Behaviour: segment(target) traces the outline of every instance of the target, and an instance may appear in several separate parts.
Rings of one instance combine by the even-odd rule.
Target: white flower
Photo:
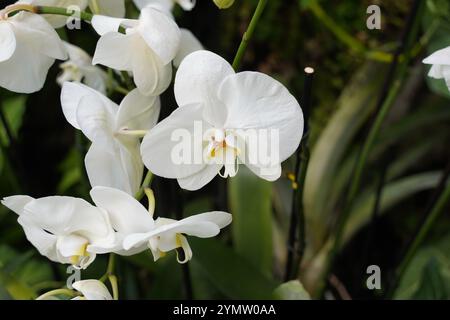
[[[173,65],[177,68],[179,67],[183,59],[190,54],[196,51],[202,50],[203,47],[199,40],[193,35],[191,31],[180,27],[180,32],[181,36],[179,49],[173,61]]]
[[[150,248],[156,261],[167,252],[180,247],[184,251],[183,259],[177,258],[180,263],[184,263],[191,259],[192,255],[192,251],[185,236],[186,235],[194,236],[204,238],[216,236],[220,231],[220,229],[228,225],[232,219],[230,214],[223,212],[209,212],[192,216],[179,221],[163,218],[159,218],[153,221],[153,206],[147,211],[136,199],[121,191],[110,188],[100,187],[94,187],[90,193],[92,199],[96,205],[108,212],[113,228],[117,231],[116,235],[117,239],[124,239],[123,244],[123,249],[118,251],[119,254],[128,255],[137,253]]]
[[[93,59],[93,64],[101,64],[117,70],[132,72],[136,86],[145,95],[159,95],[168,88],[172,78],[172,61],[178,52],[180,41],[180,30],[174,21],[165,14],[153,8],[146,8],[141,11],[140,20],[129,20],[117,19],[101,16],[94,16],[92,24],[96,31],[101,35]],[[127,27],[125,34],[118,32],[120,24]]]
[[[180,43],[178,51],[173,61],[173,65],[178,68],[182,60],[188,55],[193,52],[204,49],[199,40],[188,29],[180,28]],[[174,4],[175,0],[134,0],[136,5],[140,10],[146,7],[150,7],[165,13],[173,19],[172,11]],[[180,5],[187,10],[191,10],[194,5],[195,5],[195,1],[186,0],[188,1],[180,1]]]
[[[96,245],[102,248],[111,247],[115,244],[114,232],[110,225],[106,212],[93,206],[84,200],[76,198],[57,196],[34,199],[28,196],[11,196],[3,199],[1,203],[19,215],[18,222],[23,228],[27,238],[37,249],[43,255],[55,262],[74,265],[75,267],[84,269],[94,261],[97,253],[105,253],[95,247]]]
[[[72,283],[72,287],[83,295],[74,298],[71,300],[114,300],[104,283],[98,280],[82,280]]]
[[[60,65],[62,72],[57,79],[58,84],[62,86],[64,82],[68,81],[83,82],[88,86],[106,95],[107,74],[100,68],[92,65],[92,59],[83,49],[63,41],[70,59]]]
[[[184,10],[188,11],[192,10],[196,3],[196,0],[133,0],[135,4],[138,8],[142,10],[144,8],[149,7],[153,7],[165,12],[171,12],[173,9],[175,3],[178,3],[181,7]]]
[[[143,96],[136,88],[127,95],[119,106],[98,92],[82,84],[70,82],[66,82],[63,86],[61,96],[61,101],[64,115],[70,124],[83,132],[85,136],[93,142],[85,158],[85,163],[89,179],[92,186],[108,186],[120,189],[130,194],[134,195],[139,189],[143,173],[143,166],[139,151],[140,142],[138,137],[129,134],[136,130],[148,130],[156,124],[159,115],[160,107],[159,97],[151,97]]]
[[[119,18],[123,18],[125,15],[125,4],[124,0],[21,0],[16,3],[22,3],[40,6],[50,6],[72,9],[76,7],[81,11],[85,10],[89,6],[90,10],[95,14],[100,14]],[[63,27],[69,19],[68,17],[48,14],[43,15],[52,26],[56,28]]]
[[[431,64],[432,66],[428,74],[429,77],[437,79],[444,79],[450,91],[450,46],[443,49],[437,51],[432,54],[423,60],[423,63],[427,64]]]
[[[38,91],[43,87],[49,69],[53,64],[56,59],[64,60],[68,58],[63,45],[58,35],[45,19],[38,15],[27,12],[20,12],[11,17],[4,17],[0,10],[0,86],[12,91],[22,93],[30,93]]]
[[[197,51],[186,57],[178,69],[175,80],[175,96],[179,107],[167,118],[156,125],[145,137],[142,143],[141,152],[144,164],[155,174],[167,178],[176,178],[183,189],[196,190],[207,184],[224,168],[223,177],[236,175],[238,162],[242,162],[260,177],[270,181],[276,180],[281,174],[281,163],[294,153],[298,147],[303,133],[303,116],[299,104],[283,85],[269,76],[255,72],[247,72],[235,73],[229,63],[216,54],[206,51]],[[180,143],[173,135],[180,132],[189,133],[187,140],[189,149],[185,152],[190,155],[188,161],[176,162],[174,158]],[[256,156],[265,148],[270,148],[271,161]],[[253,132],[258,134],[256,143],[245,135]],[[204,131],[198,132],[196,127],[199,123]]]

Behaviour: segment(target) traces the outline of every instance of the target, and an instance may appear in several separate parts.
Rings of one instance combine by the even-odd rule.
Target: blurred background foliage
[[[446,0],[427,0],[419,12],[420,32],[411,49],[412,60],[408,72],[369,158],[369,162],[345,227],[339,254],[324,279],[322,275],[332,245],[337,218],[341,213],[354,163],[367,132],[392,57],[413,1],[369,0],[354,1],[269,0],[243,62],[243,69],[260,71],[280,79],[301,102],[304,83],[303,69],[308,65],[315,69],[309,136],[310,159],[303,191],[303,205],[306,223],[306,252],[295,281],[284,283],[291,204],[293,194],[291,181],[287,177],[294,169],[294,158],[283,165],[283,177],[274,184],[262,181],[241,167],[238,176],[226,182],[218,179],[198,192],[181,192],[176,182],[155,178],[152,185],[157,200],[156,214],[160,216],[179,217],[214,209],[230,210],[234,218],[233,224],[216,239],[189,239],[195,255],[187,268],[178,265],[172,254],[154,264],[149,251],[133,257],[119,257],[117,264],[121,298],[180,299],[191,297],[198,299],[248,299],[269,298],[292,299],[327,298],[386,299],[398,266],[416,230],[420,226],[449,157],[450,127],[450,95],[444,82],[427,78],[428,67],[421,63],[422,58],[433,51],[450,45],[450,3]],[[57,64],[51,69],[44,90],[28,96],[0,91],[2,113],[0,167],[0,195],[27,194],[37,197],[57,194],[83,197],[89,201],[89,187],[83,161],[89,143],[64,120],[59,101],[60,89],[54,80],[59,71]],[[0,298],[28,299],[65,284],[67,267],[50,263],[27,242],[14,213],[0,206]],[[450,214],[447,207],[405,272],[393,296],[397,298],[450,299]],[[183,12],[177,8],[175,15],[180,26],[190,29],[208,49],[219,53],[231,62],[258,0],[237,0],[229,10],[218,10],[210,0],[199,0],[193,12]],[[98,35],[85,23],[80,31],[59,31],[63,38],[93,54]],[[366,8],[377,3],[382,9],[382,30],[368,30]],[[381,266],[382,290],[367,290],[367,265]],[[106,267],[106,257],[99,257],[94,265],[82,273],[82,278],[101,277]],[[163,96],[162,117],[166,117],[176,106],[171,87]],[[134,17],[139,13],[128,0],[128,12]],[[114,93],[112,99],[119,101],[122,97]],[[377,187],[381,178],[384,182],[382,189]],[[379,210],[373,210],[378,197]],[[319,291],[322,281],[326,290]]]

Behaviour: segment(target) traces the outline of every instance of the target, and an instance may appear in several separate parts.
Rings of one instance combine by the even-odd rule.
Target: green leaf
[[[415,194],[422,191],[433,188],[437,185],[441,176],[441,172],[427,172],[399,179],[389,183],[384,187],[380,203],[380,214],[384,214],[391,208]],[[370,221],[375,199],[376,188],[372,187],[360,193],[362,194],[357,198],[345,227],[341,246],[344,247],[347,241],[359,230]],[[313,288],[318,281],[317,276],[321,274],[325,265],[326,258],[333,246],[334,241],[334,237],[330,237],[320,250],[314,256],[309,263],[303,275],[302,280],[305,285],[308,289]]]
[[[0,285],[4,287],[9,295],[16,300],[28,300],[35,299],[37,296],[35,292],[31,288],[11,274],[7,274],[0,269]]]
[[[39,282],[51,280],[52,274],[48,264],[45,263],[36,258],[31,257],[35,254],[31,251],[20,254],[16,253],[13,249],[3,244],[0,248],[0,287],[3,287],[8,294],[10,298],[24,300],[32,299],[36,298],[37,294],[31,287]]]
[[[394,295],[394,299],[434,299],[438,297],[441,299],[450,299],[450,233],[439,240],[421,247],[409,264]]]
[[[82,180],[83,176],[82,167],[82,160],[79,151],[77,147],[73,147],[69,152],[66,157],[59,166],[59,170],[62,174],[62,177],[58,184],[57,189],[59,194],[63,194]]]
[[[2,108],[9,126],[11,130],[14,137],[17,138],[20,129],[22,124],[23,116],[25,112],[27,97],[26,95],[14,95],[16,96],[9,97],[4,100],[0,107]],[[4,145],[9,145],[9,140],[6,134],[4,127],[0,125],[0,141],[2,141]]]
[[[303,199],[305,210],[305,217],[308,230],[315,230],[309,234],[310,249],[314,251],[321,247],[327,232],[328,225],[332,219],[329,215],[331,211],[327,210],[329,194],[332,189],[333,180],[339,172],[339,166],[355,137],[367,119],[376,102],[373,97],[377,94],[383,77],[386,66],[371,62],[365,64],[355,75],[341,95],[336,104],[337,110],[315,144],[312,149],[305,182]]]
[[[237,176],[229,180],[229,199],[231,211],[233,215],[232,233],[233,237],[233,242],[237,253],[244,257],[264,274],[270,275],[272,270],[273,243],[272,242],[272,207],[271,202],[272,188],[272,184],[259,178],[251,172],[246,167],[242,166]]]
[[[276,299],[283,300],[311,300],[311,298],[309,294],[304,288],[300,281],[296,280],[293,280],[282,284],[274,291],[274,295]]]
[[[445,279],[441,272],[441,267],[438,261],[435,257],[431,257],[423,270],[421,282],[418,289],[413,296],[413,299],[418,299],[423,300],[427,299],[434,300],[441,300],[450,298],[450,293],[448,285],[448,282],[450,279]]]
[[[380,203],[380,213],[383,213],[397,204],[409,197],[419,192],[435,187],[441,177],[441,172],[426,172],[402,178],[387,184],[383,190]],[[362,193],[355,202],[344,230],[343,245],[349,239],[362,227],[370,220],[376,196],[376,188],[372,186],[372,188]]]
[[[209,278],[212,284],[227,297],[231,299],[268,299],[272,298],[272,294],[277,285],[276,282],[267,277],[231,249],[218,240],[214,239],[206,239],[191,238],[189,241],[194,253],[192,263],[202,270],[204,275]]]

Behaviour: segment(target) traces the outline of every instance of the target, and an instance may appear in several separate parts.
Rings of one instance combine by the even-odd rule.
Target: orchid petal
[[[131,27],[137,25],[137,20],[127,19],[112,17],[104,15],[94,15],[91,21],[92,26],[97,33],[102,36],[110,32],[117,32],[121,26],[127,27]]]
[[[101,37],[97,43],[97,46],[94,54],[93,61],[93,65],[100,64],[121,71],[132,71],[133,63],[133,58],[135,41],[139,41],[140,40],[135,38],[140,36],[136,34],[123,34],[115,32],[109,32]]]
[[[96,96],[92,95],[87,95],[81,99],[76,112],[76,120],[85,136],[91,141],[102,145],[108,149],[112,149],[114,144],[113,137],[114,132],[113,131],[115,123],[115,115],[117,108],[117,106],[113,104],[107,104]]]
[[[155,53],[141,40],[139,42],[135,42],[135,53],[132,62],[132,67],[134,82],[143,95],[159,95],[167,89],[172,79],[172,65],[168,64],[164,65]]]
[[[142,159],[147,168],[154,174],[167,178],[185,178],[202,170],[205,166],[202,157],[202,131],[195,133],[194,128],[196,124],[203,125],[204,130],[208,129],[207,124],[202,122],[202,112],[203,108],[199,105],[190,105],[177,108],[169,117],[159,123],[152,129],[147,134],[144,138],[141,147],[141,151]],[[181,147],[181,151],[177,152],[177,147]]]
[[[50,58],[62,60],[67,59],[67,53],[60,38],[56,32],[48,23],[44,18],[39,15],[22,11],[7,20],[12,26],[17,39],[21,38],[17,42],[21,41],[33,50],[33,55],[39,53],[45,55]]]
[[[175,97],[178,105],[182,106],[193,103],[203,103],[205,106],[205,119],[213,125],[220,127],[224,124],[227,110],[221,101],[217,97],[220,85],[227,76],[235,74],[230,64],[221,57],[211,52],[203,50],[199,50],[190,54],[184,58],[179,67],[176,74],[174,87]]]
[[[214,164],[216,163],[207,165],[201,170],[187,177],[183,178],[178,178],[178,182],[181,188],[187,190],[192,191],[199,190],[213,180],[217,175],[223,166],[222,164]]]
[[[117,114],[116,125],[117,130],[125,127],[131,130],[148,130],[156,125],[160,111],[160,100],[158,96],[148,96],[142,95],[138,89],[134,89],[125,97],[121,103]]]
[[[106,286],[101,282],[97,280],[83,280],[72,283],[73,288],[83,294],[84,297],[88,300],[113,300],[113,298],[109,292]]]
[[[179,67],[183,59],[190,54],[196,51],[202,50],[204,48],[203,47],[199,40],[193,35],[191,31],[187,30],[188,29],[180,28],[181,36],[180,44],[178,52],[173,61],[174,66],[177,68]]]
[[[269,150],[272,152],[278,152],[279,163],[285,160],[295,152],[299,145],[302,137],[304,124],[302,111],[297,101],[282,84],[270,77],[264,74],[256,72],[242,72],[228,77],[223,82],[220,89],[219,94],[220,99],[224,102],[227,107],[228,116],[225,127],[230,128],[265,130],[267,141],[257,141],[260,143],[266,143],[266,147],[273,147],[271,141],[271,134],[278,134],[278,141],[275,141],[279,146],[278,150]],[[276,164],[271,164],[266,166],[271,166]]]
[[[450,64],[450,46],[445,48],[444,48],[437,51],[433,53],[422,61],[425,64],[432,64],[445,65],[449,66]]]
[[[8,23],[4,22],[0,22],[0,62],[2,62],[8,60],[14,53],[16,49],[16,39],[13,31],[11,27]]]
[[[123,146],[115,144],[111,150],[103,145],[96,143],[92,144],[85,158],[85,165],[91,186],[102,186],[115,188],[131,194],[135,194],[139,188],[143,172],[143,165],[139,156],[139,147],[137,141],[135,146]]]
[[[24,207],[30,202],[34,200],[32,197],[24,195],[19,195],[15,196],[5,197],[1,202],[1,204],[5,206],[16,213],[16,214],[20,216],[24,211]]]
[[[81,129],[80,125],[77,120],[77,111],[80,104],[81,100],[87,96],[90,96],[89,101],[95,101],[95,105],[99,104],[102,105],[108,106],[108,110],[113,113],[115,113],[114,109],[118,108],[113,102],[99,92],[87,86],[80,83],[72,82],[64,82],[61,93],[61,101],[63,112],[68,122],[77,129]]]
[[[92,199],[97,206],[106,210],[110,217],[113,228],[121,233],[128,234],[150,231],[153,227],[154,223],[152,218],[148,211],[132,196],[122,191],[116,189],[104,187],[94,187],[90,193]]]
[[[176,23],[169,17],[165,14],[159,11],[149,7],[142,9],[137,29],[147,44],[156,54],[162,62],[163,65],[170,63],[176,55],[180,44],[180,31]]]
[[[182,10],[188,11],[192,10],[196,4],[196,0],[174,0],[184,9]]]

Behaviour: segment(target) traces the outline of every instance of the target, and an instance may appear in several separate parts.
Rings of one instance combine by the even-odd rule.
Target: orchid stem
[[[114,300],[118,300],[119,299],[119,295],[118,286],[117,277],[114,275],[109,275],[108,278],[112,288],[113,294],[113,298]]]
[[[107,269],[106,273],[101,277],[99,281],[104,282],[108,279],[111,285],[112,290],[113,292],[113,296],[114,300],[118,300],[119,295],[117,278],[114,274],[115,266],[115,254],[110,252],[108,262]]]
[[[182,275],[186,297],[187,300],[193,300],[193,289],[190,269],[189,262],[180,265],[182,271]],[[177,220],[183,220],[184,199],[182,191],[174,187],[174,191],[173,192],[176,200],[174,204],[175,215]]]
[[[232,65],[234,70],[236,71],[240,68],[243,57],[250,41],[252,37],[259,20],[267,3],[267,0],[259,0],[259,1],[254,13],[247,30],[243,35],[241,42],[235,57]]]
[[[70,297],[74,297],[77,296],[77,293],[72,290],[64,288],[62,288],[58,289],[52,290],[43,294],[37,298],[35,299],[38,300],[44,300],[51,297],[58,295],[65,295]]]
[[[141,186],[141,187],[135,196],[135,198],[139,201],[144,197],[145,193],[145,189],[149,187],[150,186],[153,179],[153,175],[151,171],[148,171]]]
[[[90,22],[93,18],[93,14],[83,11],[76,12],[76,11],[66,8],[47,6],[35,6],[34,8],[34,12],[38,14],[49,14],[60,15],[70,17],[79,18],[82,20]]]
[[[432,200],[432,205],[427,208],[428,214],[427,214],[423,223],[421,223],[401,263],[396,271],[396,276],[393,284],[389,290],[388,294],[388,298],[392,298],[406,270],[418,249],[425,239],[434,223],[444,210],[446,206],[450,201],[450,185],[449,181],[450,171],[450,161],[443,173]]]
[[[312,88],[312,84],[314,73],[314,68],[308,67],[304,69],[305,77],[303,99],[302,104],[303,104],[305,128],[306,133],[304,136],[296,154],[296,160],[294,173],[292,179],[293,191],[291,209],[291,216],[288,243],[288,253],[286,262],[285,281],[297,278],[299,267],[303,258],[305,246],[305,230],[304,221],[305,223],[303,204],[303,197],[304,183],[306,175],[306,170],[309,160],[308,137],[308,122],[311,104]]]

